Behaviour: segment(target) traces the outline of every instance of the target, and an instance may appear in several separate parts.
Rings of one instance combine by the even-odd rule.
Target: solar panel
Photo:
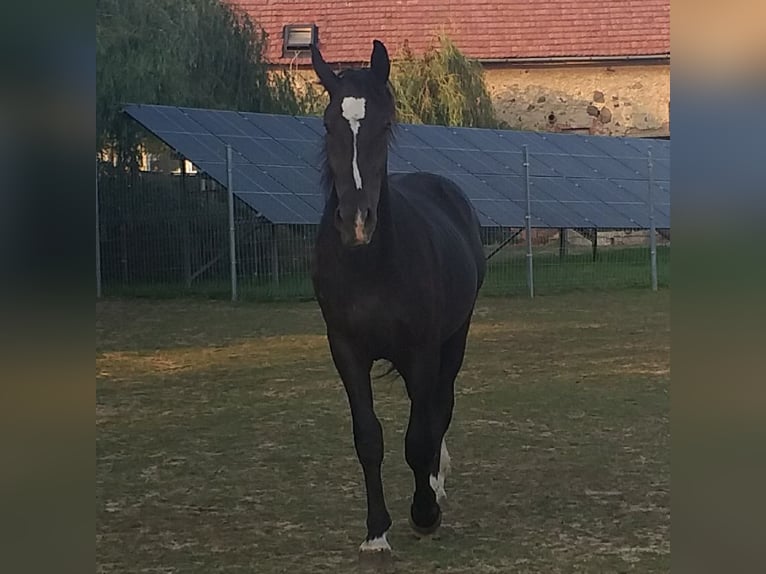
[[[242,170],[238,168],[232,170],[232,179],[233,187],[237,192],[266,193],[270,191],[278,185],[265,176],[264,174],[252,166],[243,166]],[[275,188],[274,191],[281,191]]]
[[[290,165],[303,164],[303,162],[282,150],[280,146],[270,139],[257,139],[242,137],[222,136],[222,141],[229,144],[239,153],[233,154],[242,158],[248,163],[255,165]]]
[[[310,168],[304,168],[289,166],[263,166],[263,171],[275,180],[279,182],[284,188],[292,193],[303,192],[314,189],[318,196],[321,192],[317,182],[316,171]]]
[[[616,161],[612,158],[592,156],[582,156],[577,158],[584,164],[593,169],[593,176],[603,178],[620,178],[629,179],[637,176],[635,172],[620,161]]]
[[[646,157],[645,153],[640,151],[636,148],[628,146],[618,138],[609,138],[596,136],[592,137],[588,136],[586,141],[597,150],[597,155],[615,158]]]
[[[470,199],[501,200],[508,199],[505,195],[492,188],[486,181],[476,176],[469,174],[454,174],[449,178],[459,185]]]
[[[550,146],[540,133],[533,132],[505,130],[501,132],[496,132],[503,139],[514,149],[521,152],[525,144],[531,157],[538,153],[543,153],[550,152]]]
[[[565,206],[580,218],[583,227],[622,228],[636,227],[630,224],[628,218],[616,211],[615,206],[619,201],[604,201],[593,193],[593,186],[590,182],[595,180],[584,180],[570,181],[563,178],[538,178],[533,181],[533,197],[541,191]],[[567,225],[555,225],[559,227],[567,227]]]
[[[522,153],[517,151],[491,151],[486,154],[498,163],[497,164],[501,165],[505,171],[500,173],[519,175],[523,175],[523,165]]]
[[[424,147],[428,147],[436,149],[465,149],[463,143],[459,139],[455,138],[453,133],[446,127],[440,126],[414,125],[409,127],[409,132],[423,143]]]
[[[486,184],[503,196],[511,200],[516,200],[521,201],[525,199],[525,195],[524,180],[518,176],[496,175],[484,175],[480,177]]]
[[[288,192],[283,194],[275,195],[273,196],[292,211],[302,217],[303,221],[289,223],[318,223],[320,218],[321,212],[313,207],[297,195],[291,192]]]
[[[522,227],[524,224],[524,211],[517,205],[511,201],[505,200],[478,199],[471,201],[476,209],[482,213],[493,222],[491,226],[516,227]]]
[[[247,164],[233,168],[233,185],[237,194],[239,191],[262,192],[266,192],[278,194],[290,191],[276,179],[265,172],[261,167],[253,165]]]
[[[448,177],[461,187],[475,206],[482,226],[523,227],[526,204],[522,148],[526,145],[529,152],[530,191],[533,227],[645,228],[649,225],[647,151],[651,147],[654,160],[654,186],[655,222],[658,228],[670,228],[670,147],[667,141],[566,134],[399,124],[387,159],[390,173],[429,171]],[[226,144],[232,145],[234,194],[273,223],[317,223],[325,204],[320,182],[321,154],[324,129],[322,118],[148,105],[128,105],[125,112],[225,187],[226,183]]]
[[[325,200],[324,195],[320,194],[295,194],[299,197],[306,203],[312,207],[317,214],[317,221],[324,209]]]
[[[580,180],[578,184],[593,201],[586,204],[589,208],[594,208],[598,205],[600,217],[597,221],[598,227],[630,228],[637,224],[622,212],[621,206],[635,204],[635,202],[626,197],[625,193],[614,183],[603,179]]]
[[[277,199],[274,195],[266,193],[250,192],[237,192],[237,196],[254,209],[273,223],[278,224],[303,223],[307,223],[304,218],[290,209]]]
[[[468,173],[467,170],[452,161],[438,151],[425,148],[402,148],[398,151],[406,157],[414,169],[410,171],[421,171],[432,172],[443,175],[447,175],[457,173]]]
[[[414,169],[409,161],[405,159],[396,151],[392,149],[393,150],[389,150],[388,161],[388,165],[390,173],[405,173],[414,171]]]
[[[209,134],[196,134],[173,132],[159,132],[158,134],[169,146],[178,151],[187,158],[195,160],[194,163],[198,161],[214,163],[225,163],[226,159],[226,149],[224,143],[219,139]]]
[[[564,154],[546,154],[535,156],[552,170],[554,174],[561,177],[586,178],[594,176],[594,169],[590,166],[584,163],[581,158],[571,156]]]
[[[574,191],[568,189],[567,181],[562,178],[535,178],[530,180],[530,196],[532,213],[539,213],[549,227],[593,227],[594,223],[591,218],[593,210],[586,207],[585,202],[578,198]]]
[[[311,130],[316,134],[320,136],[324,134],[323,118],[316,116],[300,116],[295,118],[304,126]]]
[[[423,141],[416,137],[412,131],[415,126],[400,124],[394,129],[393,136],[393,149],[405,147],[425,147]]]
[[[503,174],[506,170],[504,165],[488,154],[478,150],[439,149],[439,152],[448,159],[455,163],[455,164],[473,174]]]
[[[267,114],[247,113],[243,113],[243,117],[252,124],[266,133],[269,137],[279,140],[303,140],[314,141],[316,138],[316,132],[292,116]]]
[[[576,211],[565,204],[556,201],[543,199],[536,199],[531,201],[531,207],[532,213],[538,217],[542,223],[537,225],[533,222],[534,227],[572,228],[587,227],[592,227],[593,223]],[[536,197],[540,197],[541,193],[537,189]]]
[[[227,178],[227,172],[225,162],[215,162],[193,161],[194,165],[201,171],[205,173],[218,182],[225,185]]]
[[[545,140],[551,145],[552,150],[556,150],[565,155],[598,155],[602,153],[599,149],[589,143],[587,137],[573,134],[550,133],[552,134],[546,134]]]
[[[186,133],[191,134],[200,134],[209,133],[205,129],[193,120],[179,108],[166,106],[128,106],[126,111],[139,122],[155,133],[164,132]]]
[[[187,108],[180,108],[186,115],[204,128],[207,132],[221,136],[269,137],[259,130],[255,131],[251,129],[244,131],[243,127],[245,123],[239,113],[231,111],[227,111]]]
[[[507,143],[502,139],[492,130],[456,127],[450,129],[455,136],[462,142],[469,144],[465,149],[474,149],[481,150],[485,152],[496,151],[505,151],[507,148]]]
[[[620,138],[626,149],[631,150],[636,156],[646,157],[650,148],[654,157],[668,159],[670,158],[670,146],[668,141],[656,139],[632,138]]]
[[[646,182],[648,179],[648,161],[646,157],[633,157],[629,158],[619,158],[617,161],[628,169],[631,175],[625,177],[625,179],[632,179]]]

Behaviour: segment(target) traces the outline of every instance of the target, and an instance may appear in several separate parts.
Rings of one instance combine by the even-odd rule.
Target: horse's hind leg
[[[440,367],[436,386],[433,393],[432,406],[432,435],[435,442],[435,455],[431,469],[430,482],[439,502],[446,498],[445,481],[450,469],[450,459],[444,437],[451,421],[454,407],[454,382],[463,362],[468,331],[470,323],[470,319],[443,344],[440,353]]]
[[[429,479],[434,458],[436,454],[437,443],[433,435],[432,410],[432,393],[438,376],[439,360],[438,347],[427,349],[419,349],[412,354],[412,361],[402,372],[411,402],[410,417],[406,434],[405,457],[414,474],[415,488],[410,513],[410,524],[417,533],[425,535],[434,532],[439,526],[441,519],[441,512]]]

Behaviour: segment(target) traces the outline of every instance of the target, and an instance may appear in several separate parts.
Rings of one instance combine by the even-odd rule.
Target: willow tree
[[[440,35],[438,43],[418,58],[406,47],[394,61],[391,77],[391,82],[397,101],[398,118],[401,122],[489,128],[498,126],[489,94],[484,81],[483,69],[478,61],[470,59],[463,55],[448,37]]]
[[[270,73],[264,58],[266,39],[264,32],[244,14],[218,0],[96,0],[97,78],[97,144],[99,149],[109,145],[128,163],[135,154],[138,136],[120,116],[120,108],[127,102],[233,109],[245,111],[297,114],[303,111],[304,103],[286,73]]]

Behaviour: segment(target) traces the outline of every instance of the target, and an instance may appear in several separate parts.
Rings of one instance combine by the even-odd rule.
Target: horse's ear
[[[390,70],[390,59],[386,48],[383,43],[378,40],[373,40],[373,47],[370,68],[375,77],[379,79],[385,85],[388,81]]]
[[[317,47],[312,44],[311,47],[311,59],[313,68],[319,79],[322,84],[330,94],[337,88],[339,82],[339,78],[325,61],[321,53]]]

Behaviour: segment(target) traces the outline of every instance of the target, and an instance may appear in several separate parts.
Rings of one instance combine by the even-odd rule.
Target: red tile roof
[[[599,1],[547,0],[367,0],[345,1],[309,0],[224,0],[245,10],[269,35],[268,59],[273,62],[288,63],[289,58],[282,58],[282,31],[284,25],[314,23],[318,26],[320,46],[328,62],[355,63],[368,62],[372,39],[382,39],[393,55],[407,42],[414,53],[420,53],[432,43],[436,33],[445,32],[466,55],[483,60],[523,58],[568,57],[625,57],[667,55],[670,51],[670,0],[603,0]]]

